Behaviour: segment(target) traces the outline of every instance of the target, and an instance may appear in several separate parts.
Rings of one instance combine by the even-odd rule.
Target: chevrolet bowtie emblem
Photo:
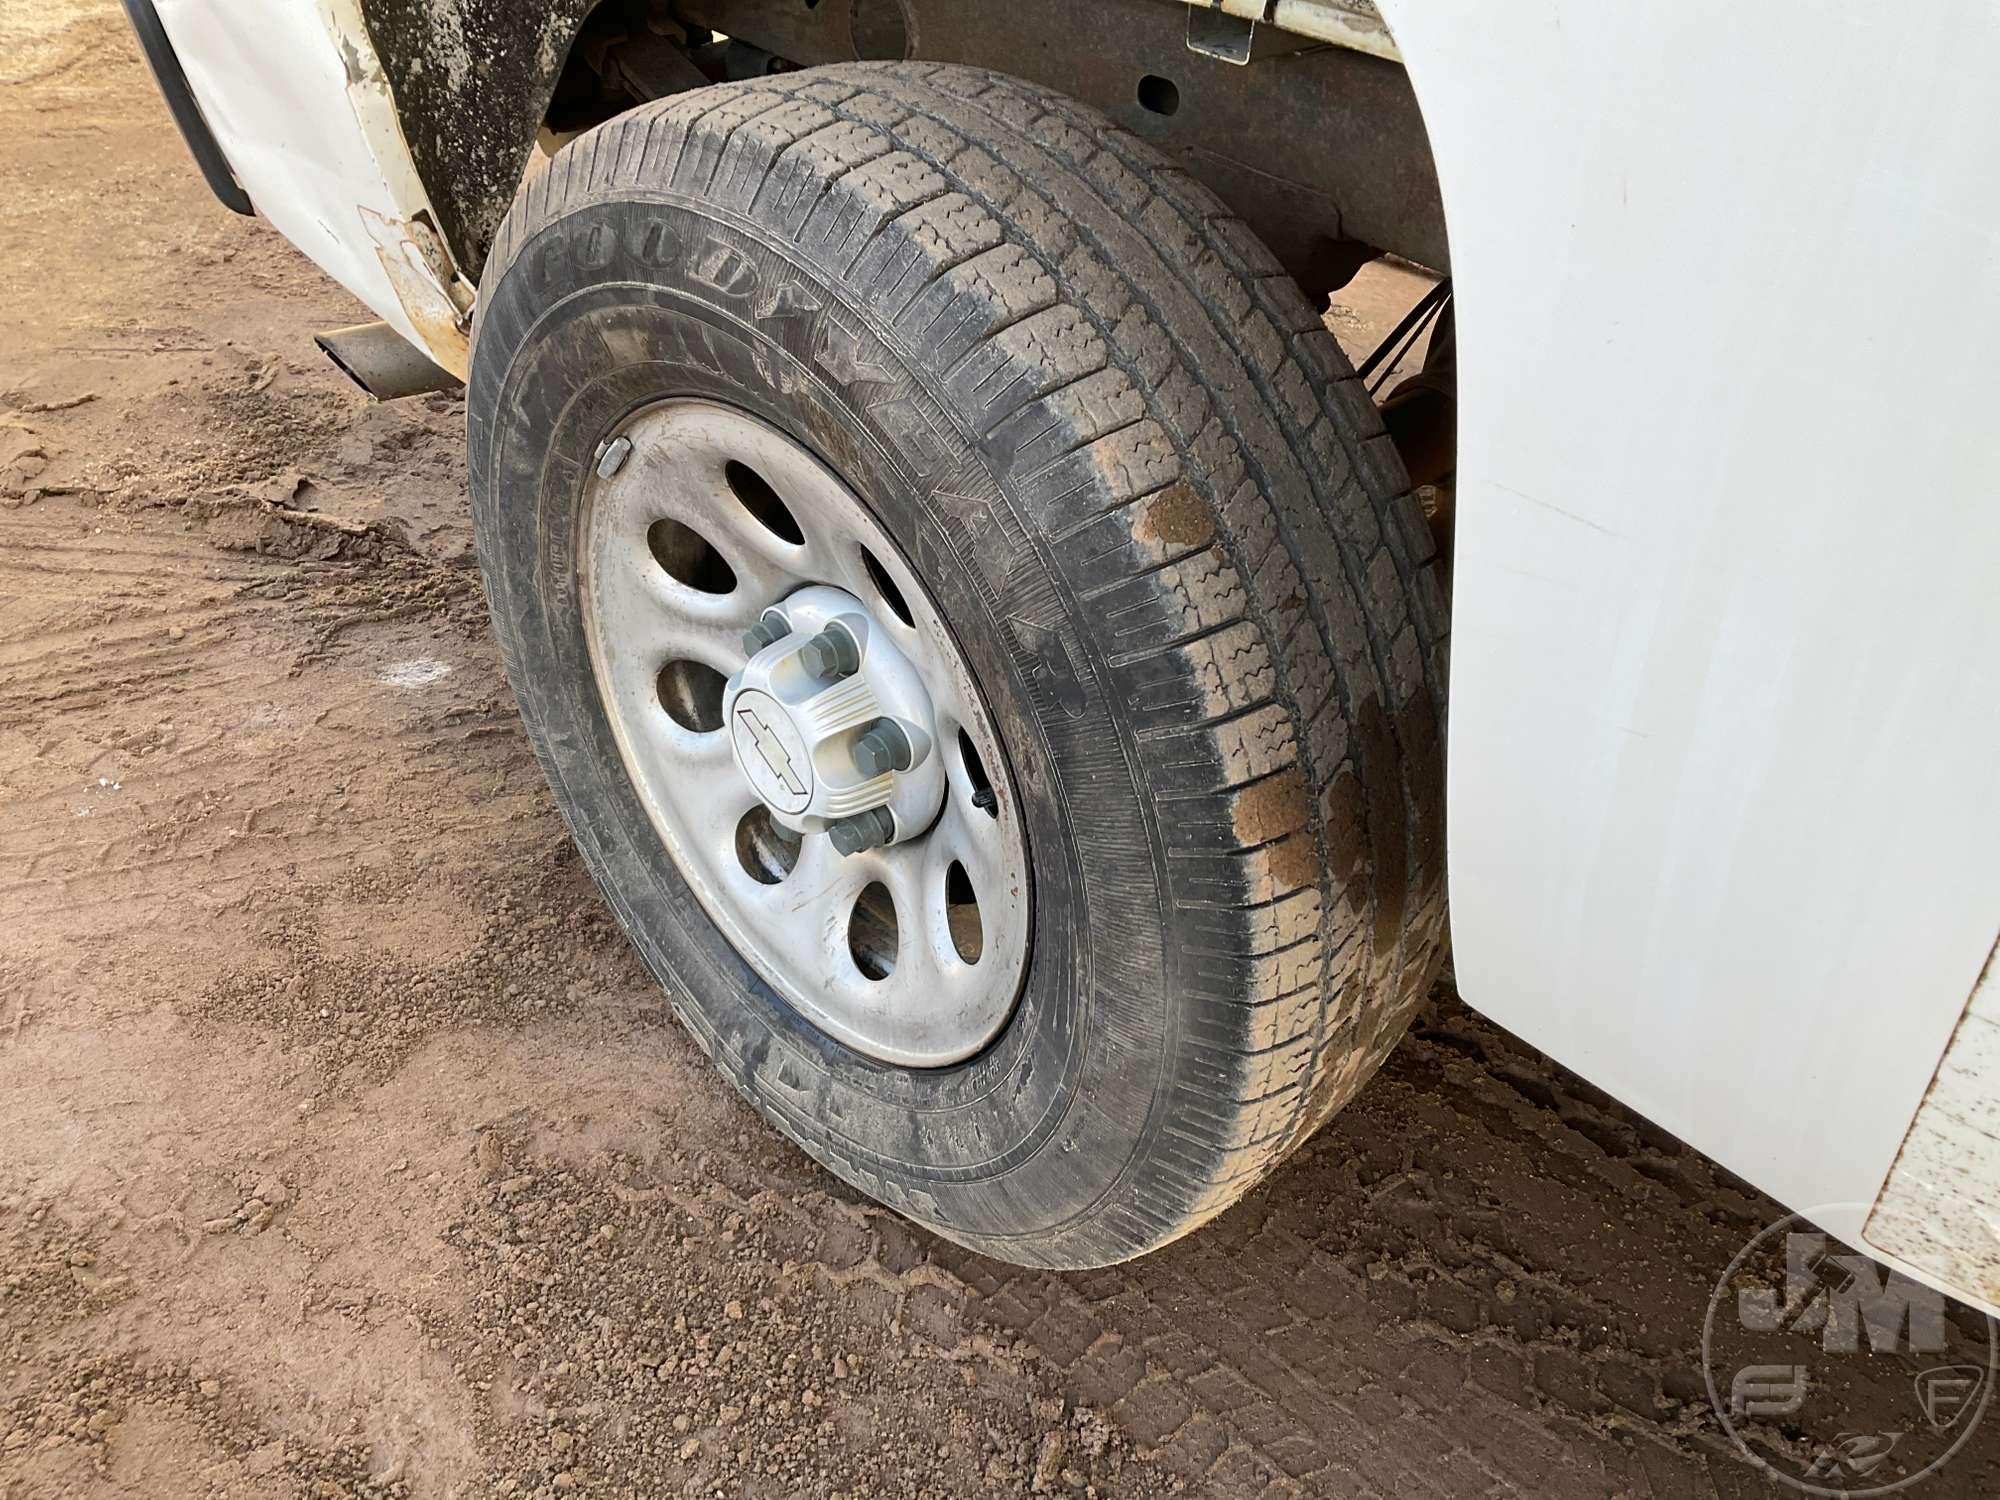
[[[749,707],[738,707],[737,714],[738,722],[748,730],[758,754],[772,774],[793,797],[804,797],[807,789],[782,741],[760,715]]]

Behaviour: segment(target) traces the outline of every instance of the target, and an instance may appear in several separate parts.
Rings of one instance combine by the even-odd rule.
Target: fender
[[[1985,82],[2000,74],[2000,15],[1980,6],[1908,10],[1784,0],[1746,9],[1711,0],[1637,9],[1582,0],[1382,0],[1432,140],[1453,254],[1459,345],[1459,454],[1449,749],[1448,848],[1456,974],[1468,1002],[1789,1206],[1844,1204],[1822,1227],[1997,1313],[2000,1268],[1945,1261],[1912,1262],[1866,1234],[1865,1223],[2000,930],[2000,692],[1992,647],[2000,638],[2000,457],[1989,410],[2000,385],[1999,136]],[[1956,1212],[2000,1218],[2000,1164],[1989,1151]]]
[[[284,0],[259,7],[254,27],[234,0],[154,0],[159,19],[204,118],[247,199],[277,230],[444,369],[463,379],[473,291],[440,234],[432,202],[414,166],[387,79],[362,22],[357,0]]]

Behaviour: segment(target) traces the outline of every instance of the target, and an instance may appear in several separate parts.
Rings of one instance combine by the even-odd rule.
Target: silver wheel
[[[719,404],[681,399],[644,410],[602,446],[581,512],[581,588],[591,663],[625,768],[668,852],[706,910],[741,955],[802,1015],[850,1047],[898,1066],[942,1066],[974,1055],[1003,1028],[1021,986],[1029,945],[1029,858],[1000,742],[961,653],[927,591],[860,500],[805,448],[760,420]]]

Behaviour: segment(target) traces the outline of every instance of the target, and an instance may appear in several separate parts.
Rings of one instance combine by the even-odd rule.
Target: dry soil
[[[1365,1097],[1253,1197],[1194,1237],[1136,1264],[1080,1276],[1024,1273],[965,1254],[856,1199],[742,1108],[673,1020],[581,870],[517,725],[470,558],[458,399],[372,405],[323,364],[308,334],[367,315],[265,225],[222,212],[197,178],[111,0],[0,0],[0,1496],[252,1496],[1747,1495],[1767,1485],[1720,1437],[1697,1374],[1700,1315],[1718,1271],[1777,1208],[1460,1007],[1447,988]],[[2000,1421],[1921,1494],[1995,1493]],[[1387,295],[1335,309],[1354,342],[1400,310]]]

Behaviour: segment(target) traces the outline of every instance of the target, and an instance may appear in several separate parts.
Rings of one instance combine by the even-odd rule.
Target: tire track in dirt
[[[29,741],[27,764],[66,759],[75,773],[56,789],[0,769],[13,794],[0,838],[0,899],[22,913],[103,908],[186,882],[216,899],[281,869],[289,874],[383,852],[381,837],[355,817],[350,768],[391,741],[417,748],[442,739],[459,744],[455,765],[427,767],[401,790],[449,802],[449,787],[509,783],[510,807],[487,800],[472,818],[519,814],[539,784],[530,769],[489,754],[480,732],[506,720],[505,690],[494,691],[475,578],[414,552],[399,536],[248,500],[132,510],[46,498],[34,511],[0,511],[0,573],[19,584],[0,607],[0,737],[12,731]],[[407,712],[383,717],[384,686],[362,660],[407,626],[430,652],[441,624],[457,657],[483,656],[490,685],[468,700],[453,684],[407,698]],[[66,728],[61,742],[33,743],[56,722]],[[178,536],[147,524],[164,520],[184,528]]]

